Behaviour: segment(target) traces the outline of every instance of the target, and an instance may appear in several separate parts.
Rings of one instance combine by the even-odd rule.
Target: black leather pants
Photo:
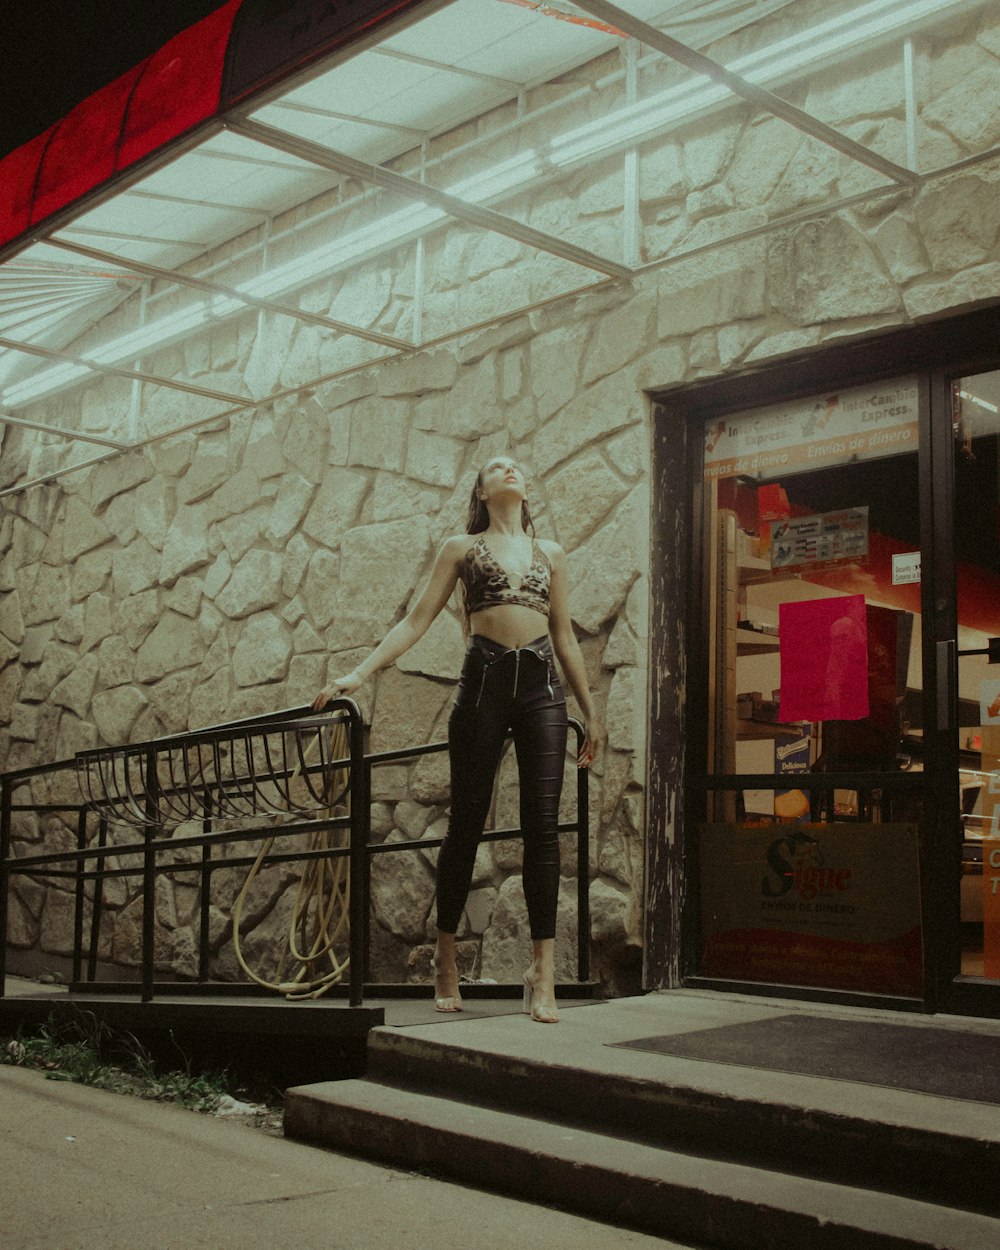
[[[560,873],[558,815],[567,741],[567,710],[547,636],[513,651],[481,635],[472,635],[449,725],[452,806],[448,832],[439,855],[437,875],[437,925],[443,932],[456,933],[470,887],[477,849],[489,810],[498,765],[508,730],[513,732],[520,779],[520,821],[523,838],[523,883],[532,939],[554,938]]]

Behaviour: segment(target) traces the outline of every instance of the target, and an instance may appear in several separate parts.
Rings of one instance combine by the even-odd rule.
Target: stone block
[[[337,590],[339,578],[340,558],[325,549],[319,549],[312,554],[301,588],[300,594],[314,626],[319,629],[326,629],[334,619],[337,611]]]
[[[247,687],[282,680],[287,673],[292,650],[292,635],[287,625],[272,613],[263,613],[249,619],[233,651],[232,668],[236,686]]]
[[[535,434],[531,451],[531,463],[535,471],[544,474],[579,453],[582,448],[641,419],[645,408],[645,401],[629,371],[623,370],[603,378],[586,389],[570,404],[539,428]]]
[[[105,743],[112,745],[129,743],[131,730],[140,713],[149,703],[143,692],[130,685],[123,685],[113,689],[97,693],[93,698],[92,715],[98,731]]]
[[[116,597],[122,599],[153,587],[158,581],[161,562],[161,555],[143,538],[137,538],[123,549],[115,552],[112,561],[112,580]]]
[[[0,602],[0,633],[12,643],[19,644],[25,639],[25,626],[23,617],[21,613],[19,595],[15,589],[4,594]]]
[[[227,455],[222,450],[214,452],[200,446],[190,466],[177,483],[177,497],[180,504],[192,504],[204,499],[211,494],[230,478],[230,473]]]
[[[86,717],[96,682],[98,663],[96,655],[87,655],[78,661],[70,672],[53,690],[51,696],[53,703],[70,709],[82,719]]]
[[[433,873],[423,864],[415,850],[406,850],[373,856],[371,868],[371,895],[374,914],[379,923],[402,940],[410,942],[419,942],[423,940],[435,893],[435,881]],[[391,833],[384,844],[407,842],[406,838],[401,834]]]
[[[724,256],[714,256],[689,265],[678,266],[660,289],[658,333],[660,339],[693,334],[707,327],[724,325],[761,314],[765,307],[765,276],[756,249],[735,249]]]
[[[569,327],[562,327],[538,336],[530,344],[530,378],[540,423],[569,404],[580,388],[584,364],[584,351],[589,331],[588,325],[577,325]]]
[[[167,533],[160,562],[159,581],[165,585],[170,585],[179,577],[200,568],[210,562],[207,535],[207,520],[204,508],[196,504],[179,508]]]
[[[573,619],[588,633],[595,634],[602,624],[620,610],[633,583],[641,574],[639,552],[645,550],[639,519],[640,495],[637,488],[619,507],[613,517],[585,544],[569,555],[568,564],[570,609]]]
[[[402,471],[406,441],[408,406],[405,401],[372,398],[359,401],[351,410],[349,459],[352,464],[372,468]]]
[[[37,706],[23,703],[14,703],[11,709],[10,722],[10,738],[25,741],[35,741],[38,735],[39,721],[39,710]]]
[[[571,460],[566,466],[550,475],[546,482],[548,501],[557,522],[559,540],[567,550],[572,550],[593,533],[603,518],[628,492],[629,488],[598,451],[589,451]]]
[[[87,653],[112,634],[113,625],[112,620],[111,601],[109,597],[99,592],[95,592],[88,599],[83,609],[83,626],[80,642],[80,652]]]
[[[47,892],[44,909],[42,913],[39,938],[39,945],[42,951],[48,954],[71,955],[73,951],[74,922],[75,908],[73,895],[51,887]]]
[[[991,60],[961,76],[954,86],[926,104],[922,110],[923,120],[942,128],[961,143],[968,152],[980,152],[996,144],[1000,139],[1000,64]]]
[[[913,222],[897,210],[871,232],[870,237],[895,281],[902,286],[911,280],[926,273],[929,267],[929,258]]]
[[[282,574],[281,559],[278,553],[256,549],[250,551],[236,564],[226,585],[215,598],[214,602],[221,612],[231,619],[241,619],[277,604],[280,598]]]
[[[173,511],[173,481],[168,475],[159,475],[135,489],[132,497],[134,508],[133,516],[136,529],[156,550],[163,550]]]
[[[153,477],[155,471],[152,461],[141,452],[123,454],[95,466],[89,477],[89,491],[90,501],[94,509],[99,511],[115,496],[130,490]]]
[[[115,633],[101,641],[96,653],[98,660],[97,689],[106,689],[131,682],[134,670],[135,658],[132,650],[124,639]]]
[[[483,936],[482,959],[482,976],[503,983],[519,984],[531,956],[530,931],[520,878],[515,876],[504,881],[499,890],[490,925]],[[563,881],[560,886],[555,946],[557,982],[577,980],[575,886]]]
[[[453,351],[445,347],[406,355],[383,366],[377,373],[377,394],[386,397],[417,396],[436,391],[447,391],[454,385],[458,371],[458,362]]]
[[[400,797],[411,797],[417,801],[429,804],[442,805],[450,803],[450,771],[447,755],[442,753],[422,757],[413,768],[409,787]]]
[[[431,485],[448,488],[455,486],[466,448],[464,442],[432,433],[414,429],[410,433],[407,446],[405,469],[407,476]]]
[[[402,672],[397,669],[384,672],[378,681],[373,712],[372,749],[378,751],[421,746],[431,741],[434,726],[451,693],[451,687]]]
[[[312,550],[309,544],[301,534],[295,533],[286,544],[282,556],[282,595],[287,599],[293,598],[299,590],[304,572],[309,562]]]
[[[271,509],[267,524],[264,530],[264,537],[277,545],[281,545],[299,526],[311,500],[314,490],[313,484],[297,473],[289,472],[282,476],[277,495]]]
[[[169,610],[160,617],[152,630],[139,647],[136,656],[135,679],[140,682],[158,681],[167,675],[181,669],[198,665],[204,659],[205,649],[196,622]]]
[[[645,145],[639,156],[639,177],[641,202],[645,205],[678,200],[685,195],[685,182],[680,160],[680,153],[676,143],[659,141]]]
[[[325,471],[317,493],[302,525],[303,532],[309,537],[331,550],[338,548],[345,532],[356,519],[368,488],[368,475],[351,469],[332,468]]]
[[[236,517],[255,507],[261,500],[265,493],[260,475],[250,465],[245,464],[228,477],[203,504],[206,523],[225,520]]]
[[[607,313],[596,321],[583,359],[583,383],[588,384],[619,370],[655,345],[656,295],[652,292],[639,292],[621,308]]]
[[[112,535],[106,524],[80,496],[71,496],[67,502],[62,537],[64,558],[71,562],[86,552],[98,547],[109,541]]]
[[[397,667],[404,672],[455,682],[459,677],[465,645],[459,617],[445,610],[434,621],[424,636],[397,660]]]
[[[958,313],[994,304],[1000,280],[1000,261],[974,266],[946,279],[911,284],[905,291],[903,296],[907,314],[915,321],[936,318],[945,312]]]
[[[56,625],[56,636],[59,640],[72,645],[79,644],[83,634],[83,620],[84,606],[79,604],[70,607],[59,620]]]
[[[766,268],[768,293],[771,303],[795,325],[811,327],[821,323],[898,310],[901,298],[895,283],[886,275],[870,242],[844,216],[826,219],[810,221],[773,237],[769,243]]]
[[[425,516],[438,512],[443,491],[419,481],[411,480],[389,471],[381,471],[376,474],[374,489],[371,498],[371,519],[376,522],[394,520],[411,516]],[[410,435],[411,441],[419,431],[411,430]]]
[[[951,271],[959,272],[994,259],[1000,242],[1000,188],[995,181],[990,181],[974,174],[962,174],[929,188],[915,200],[913,212],[914,224],[938,277],[944,277]]]
[[[71,595],[74,601],[84,600],[95,591],[103,589],[111,572],[112,564],[112,548],[104,547],[81,556],[74,562],[71,574]]]
[[[624,943],[628,933],[628,923],[629,897],[628,893],[609,881],[598,879],[591,882],[589,894],[591,937],[597,943]]]
[[[423,517],[357,527],[347,532],[342,541],[339,605],[339,629],[358,646],[377,643],[397,619],[401,609],[407,602],[425,567],[429,552],[429,524]]]
[[[27,627],[59,620],[70,606],[69,573],[66,567],[56,568],[43,564],[38,567],[38,572],[29,595],[20,592],[20,604],[23,623]]]
[[[258,542],[267,517],[267,507],[263,502],[259,508],[241,513],[218,522],[212,531],[213,545],[210,551],[211,556],[219,553],[218,543],[222,546],[233,561],[240,561]]]
[[[608,744],[613,749],[624,751],[634,751],[641,746],[646,718],[646,693],[641,681],[644,671],[628,665],[616,668],[608,698],[606,713]]]
[[[148,636],[160,617],[160,592],[154,588],[140,592],[114,598],[112,609],[112,616],[115,629],[132,650],[137,650]]]
[[[713,120],[699,124],[684,132],[679,146],[687,185],[690,190],[695,190],[716,184],[730,163],[737,144],[737,139],[742,137],[742,126],[735,124]]]

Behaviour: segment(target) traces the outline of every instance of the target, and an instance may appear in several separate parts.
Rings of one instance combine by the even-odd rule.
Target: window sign
[[[918,440],[917,382],[914,376],[735,414],[706,425],[705,478],[712,479],[742,476],[770,479],[791,473],[916,451]]]
[[[843,561],[857,561],[868,555],[868,508],[864,506],[809,516],[791,517],[771,522],[771,566],[773,570],[793,567],[799,569],[814,568]]]
[[[892,554],[892,585],[916,584],[921,581],[921,552],[911,552]]]
[[[703,825],[700,844],[703,974],[714,977],[838,988],[847,990],[919,996],[923,989],[917,837],[915,825],[847,823],[822,826],[778,823],[751,828],[722,824]]]

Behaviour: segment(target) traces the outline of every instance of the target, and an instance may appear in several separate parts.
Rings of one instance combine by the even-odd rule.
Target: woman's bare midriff
[[[521,604],[507,604],[486,608],[471,615],[471,632],[486,637],[503,646],[512,649],[524,646],[548,634],[548,618],[543,614]]]

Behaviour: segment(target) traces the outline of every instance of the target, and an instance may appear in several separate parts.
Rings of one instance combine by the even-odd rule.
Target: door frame
[[[698,935],[696,837],[685,834],[696,829],[705,794],[692,781],[695,761],[703,760],[709,711],[699,694],[705,687],[706,660],[701,597],[701,432],[707,420],[733,412],[914,373],[919,381],[921,528],[925,761],[922,905],[925,958],[925,994],[917,1009],[1000,1017],[1000,985],[961,979],[958,900],[962,848],[958,820],[958,743],[955,725],[957,609],[953,527],[955,493],[951,408],[951,379],[1000,367],[1000,302],[990,308],[809,351],[781,361],[680,387],[649,392],[653,405],[651,461],[651,625],[649,747],[643,985],[650,990],[691,982]],[[838,992],[740,984],[719,987],[817,1000],[846,998]]]

